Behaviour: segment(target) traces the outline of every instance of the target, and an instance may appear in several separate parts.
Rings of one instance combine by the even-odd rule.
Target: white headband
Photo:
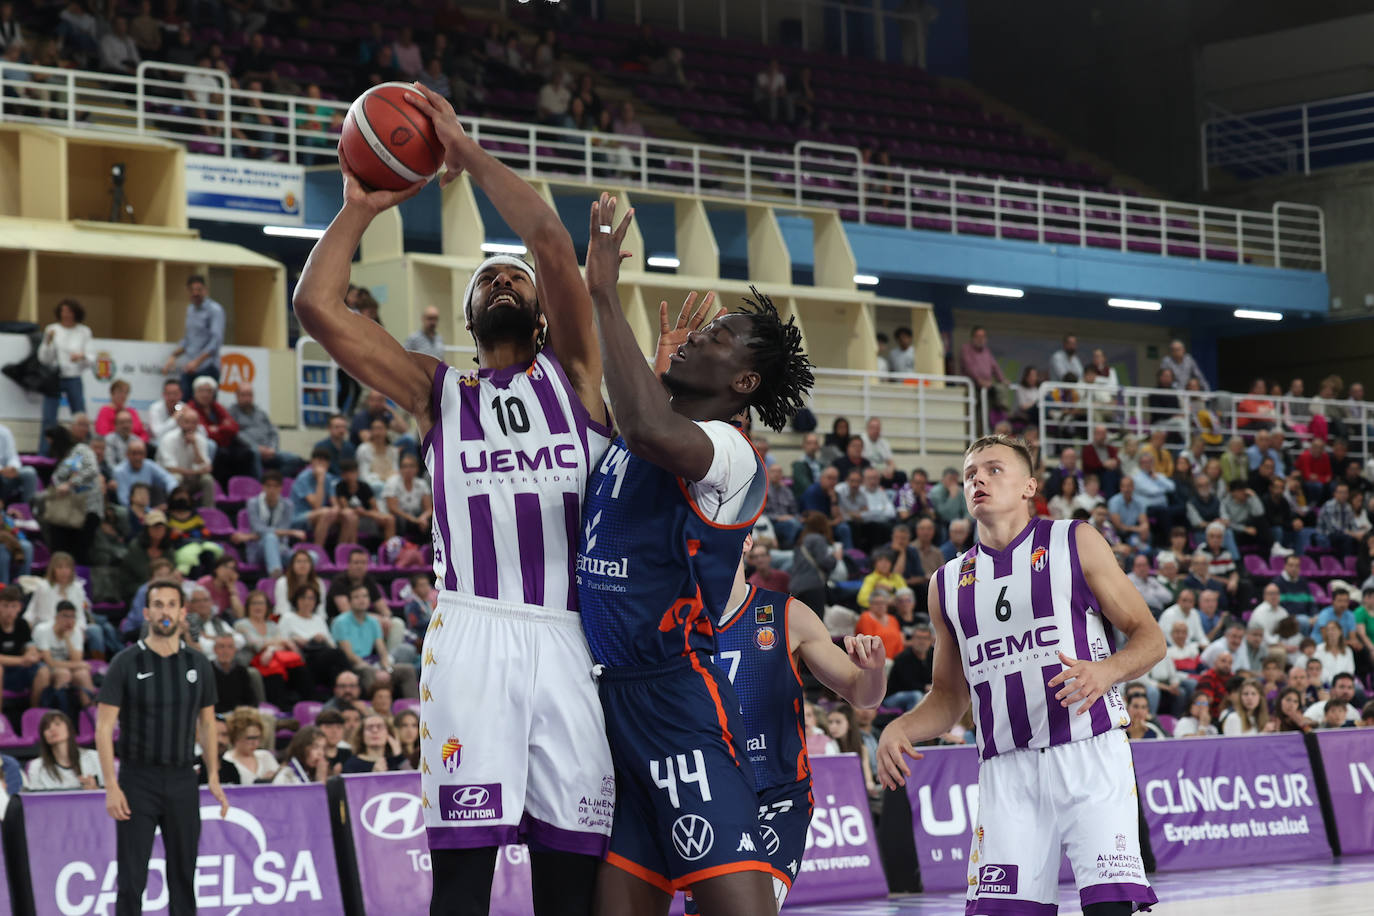
[[[494,266],[509,266],[522,270],[529,278],[532,284],[536,283],[534,270],[532,265],[520,258],[510,255],[503,254],[490,257],[481,263],[474,271],[468,282],[462,298],[465,322],[471,322],[470,308],[472,295],[478,278],[485,269]]]

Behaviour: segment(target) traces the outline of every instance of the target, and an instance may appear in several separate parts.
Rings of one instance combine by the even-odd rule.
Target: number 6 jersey
[[[971,691],[978,743],[983,760],[1018,749],[1048,747],[1088,738],[1129,724],[1124,704],[1115,685],[1082,716],[1076,714],[1079,703],[1066,708],[1054,697],[1060,688],[1047,683],[1064,669],[1057,653],[1081,660],[1101,660],[1115,651],[1109,627],[1105,627],[1098,600],[1089,589],[1080,564],[1076,542],[1076,521],[1054,521],[1034,518],[1003,551],[979,544],[939,568],[936,579],[943,620],[958,644],[961,663]]]
[[[422,447],[433,484],[434,518],[432,528],[435,576],[442,589],[511,603],[571,611],[579,608],[573,568],[582,503],[589,476],[610,441],[610,429],[591,419],[553,352],[546,347],[529,366],[461,371],[442,363],[434,374],[432,402],[436,417]]]

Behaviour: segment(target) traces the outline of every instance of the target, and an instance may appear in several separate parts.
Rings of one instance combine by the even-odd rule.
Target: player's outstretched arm
[[[646,361],[624,315],[616,288],[621,260],[631,255],[620,249],[634,211],[628,211],[618,226],[614,224],[616,201],[603,192],[599,201],[592,203],[586,281],[594,308],[601,345],[606,385],[618,430],[631,452],[688,481],[699,481],[710,471],[715,448],[709,436],[692,421],[673,412],[667,392]]]
[[[333,359],[347,372],[364,385],[379,391],[416,418],[422,437],[432,424],[430,403],[433,374],[438,362],[433,357],[406,351],[398,341],[365,316],[351,311],[344,302],[353,255],[367,226],[378,213],[415,195],[424,185],[420,182],[403,191],[366,191],[349,171],[344,167],[344,206],[311,252],[294,293],[293,306],[303,329],[321,343]]]
[[[1110,547],[1100,533],[1088,525],[1077,525],[1075,535],[1080,565],[1089,588],[1098,601],[1103,616],[1127,637],[1128,643],[1116,653],[1099,661],[1074,659],[1060,652],[1060,660],[1067,668],[1047,683],[1060,688],[1056,695],[1064,705],[1079,704],[1076,714],[1084,714],[1112,685],[1143,676],[1165,656],[1166,642],[1161,629],[1149,610],[1142,596],[1122,571]]]
[[[836,645],[818,615],[806,604],[794,598],[789,600],[787,608],[788,634],[790,647],[822,684],[856,707],[873,708],[880,704],[885,694],[885,649],[882,640],[875,636],[846,636],[844,650]]]
[[[537,292],[547,324],[548,339],[591,417],[602,422],[607,418],[601,395],[602,367],[588,290],[581,277],[572,239],[554,209],[527,183],[465,133],[450,102],[419,82],[413,84],[414,93],[407,97],[411,104],[430,118],[445,149],[447,172],[441,179],[441,186],[451,182],[464,168],[491,201],[506,222],[527,247],[535,261]]]
[[[930,740],[944,734],[954,727],[970,705],[969,688],[964,674],[957,644],[946,626],[940,609],[939,576],[931,579],[929,590],[929,605],[935,639],[931,689],[917,706],[891,722],[884,730],[880,740],[878,756],[879,780],[888,788],[894,789],[903,785],[911,770],[903,757],[919,759],[923,756],[913,748],[916,743]]]

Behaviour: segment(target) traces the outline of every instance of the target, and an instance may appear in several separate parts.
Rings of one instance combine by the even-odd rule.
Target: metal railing
[[[825,428],[837,417],[847,416],[853,429],[859,431],[870,417],[883,420],[883,433],[897,451],[924,453],[961,453],[976,434],[977,404],[973,387],[966,377],[919,374],[896,376],[884,373],[815,368],[816,383],[809,394],[807,405]],[[338,411],[339,368],[315,339],[304,335],[295,344],[297,395],[302,426],[325,426],[330,415]],[[477,351],[472,346],[445,347],[448,364],[466,368]]]
[[[1279,202],[1268,211],[1252,211],[922,170],[868,165],[854,147],[802,142],[787,152],[764,152],[635,136],[594,133],[473,117],[464,120],[469,134],[500,160],[521,173],[550,180],[659,189],[727,197],[772,204],[830,207],[848,220],[947,233],[1310,270],[1325,270],[1326,252],[1321,208]],[[195,153],[313,165],[332,162],[347,103],[231,88],[221,73],[146,61],[133,76],[11,64],[0,65],[0,121],[54,125],[83,130],[133,132],[184,142]]]
[[[1374,159],[1374,92],[1367,92],[1236,114],[1218,111],[1201,124],[1203,189],[1208,189],[1211,169],[1224,169],[1241,178],[1255,178],[1289,174],[1310,175],[1313,169]]]
[[[818,420],[818,432],[824,433],[836,417],[848,418],[853,434],[859,434],[868,419],[877,418],[883,422],[883,435],[898,452],[960,454],[976,435],[977,401],[973,385],[967,377],[926,374],[897,375],[834,369],[814,369],[815,383],[808,398],[808,406]]]
[[[1202,437],[1208,454],[1219,455],[1232,437],[1239,436],[1247,441],[1260,429],[1278,429],[1288,441],[1303,444],[1315,436],[1346,439],[1350,454],[1364,460],[1373,456],[1370,421],[1374,421],[1374,404],[1358,401],[1212,391],[1198,391],[1073,383],[1042,382],[1036,404],[1042,453],[1049,462],[1065,447],[1081,448],[1091,441],[1094,428],[1104,426],[1111,441],[1118,442],[1128,433],[1144,440],[1157,429],[1169,433],[1170,442],[1190,448],[1195,438]]]

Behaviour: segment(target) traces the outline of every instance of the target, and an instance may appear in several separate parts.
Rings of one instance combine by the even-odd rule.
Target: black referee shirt
[[[182,645],[177,653],[165,657],[149,649],[142,639],[135,644],[119,652],[110,663],[98,699],[100,703],[119,707],[120,734],[116,744],[116,753],[122,762],[154,766],[192,766],[196,761],[194,750],[196,727],[202,707],[215,705],[217,697],[216,683],[210,662],[205,656]]]

